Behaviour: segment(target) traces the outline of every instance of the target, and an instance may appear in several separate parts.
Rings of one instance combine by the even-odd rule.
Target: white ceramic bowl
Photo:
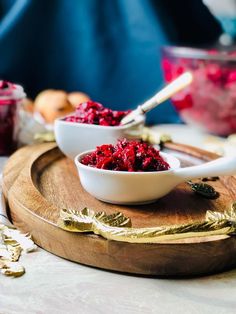
[[[99,169],[85,165],[80,162],[83,156],[93,151],[87,151],[75,157],[75,163],[77,167],[81,183],[85,190],[96,198],[105,202],[116,204],[143,204],[153,202],[158,198],[166,194],[166,184],[162,184],[163,178],[166,182],[172,178],[171,174],[172,170],[155,172],[137,172],[115,171]],[[172,155],[164,153],[159,153],[170,165],[172,169],[176,169],[180,167],[180,161]],[[158,188],[158,194],[157,191],[157,186]]]
[[[55,135],[56,141],[59,147],[63,153],[67,156],[72,159],[80,153],[88,150],[93,149],[97,146],[104,144],[115,144],[117,140],[122,138],[133,139],[139,139],[141,138],[145,120],[145,117],[140,115],[136,119],[135,121],[129,124],[122,126],[104,126],[71,122],[68,122],[63,119],[57,119],[55,122]]]
[[[80,179],[82,185],[86,191],[96,198],[105,202],[116,204],[129,205],[150,203],[153,202],[167,194],[176,186],[180,183],[190,179],[210,176],[227,175],[232,175],[236,174],[236,156],[220,158],[200,165],[182,168],[180,168],[180,163],[178,159],[170,154],[162,153],[159,154],[170,164],[170,169],[166,171],[144,172],[137,172],[115,171],[99,169],[85,165],[80,162],[83,157],[93,151],[87,151],[75,157],[75,164],[76,164]]]

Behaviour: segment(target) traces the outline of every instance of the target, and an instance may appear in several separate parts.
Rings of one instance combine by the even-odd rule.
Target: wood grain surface
[[[131,218],[134,227],[149,227],[153,226],[179,224],[204,220],[206,210],[225,211],[236,198],[236,177],[222,177],[219,181],[210,182],[220,193],[220,197],[215,200],[207,200],[193,193],[187,184],[183,183],[177,187],[169,194],[153,204],[138,206],[122,206],[107,204],[97,200],[84,191],[80,184],[76,169],[72,161],[66,158],[54,144],[41,144],[39,145],[25,147],[17,151],[9,160],[3,172],[3,190],[9,204],[9,214],[15,225],[24,232],[30,232],[35,242],[43,248],[57,255],[76,262],[105,269],[136,274],[165,276],[192,276],[212,273],[235,267],[236,241],[234,237],[223,236],[207,238],[195,238],[157,244],[135,244],[105,240],[98,236],[90,234],[75,234],[59,229],[56,225],[60,209],[65,208],[80,209],[88,207],[96,211],[105,211],[109,213],[120,211]],[[165,149],[179,157],[183,166],[198,164],[216,158],[217,155],[189,146],[172,143],[167,143]]]

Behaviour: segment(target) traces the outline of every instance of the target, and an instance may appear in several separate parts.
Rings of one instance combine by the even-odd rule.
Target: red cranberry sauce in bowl
[[[65,121],[70,122],[99,125],[104,126],[119,126],[122,119],[124,117],[129,113],[131,112],[131,110],[123,111],[114,111],[110,109],[106,108],[101,104],[97,102],[92,101],[88,101],[83,103],[82,103],[76,107],[76,110],[74,114],[64,118]]]
[[[140,141],[128,141],[125,139],[117,140],[117,144],[113,145],[109,144],[105,144],[100,146],[97,146],[96,150],[86,155],[81,159],[81,163],[88,166],[100,169],[109,170],[119,171],[138,172],[148,172],[169,170],[170,166],[163,158],[158,150],[152,146],[144,142]]]

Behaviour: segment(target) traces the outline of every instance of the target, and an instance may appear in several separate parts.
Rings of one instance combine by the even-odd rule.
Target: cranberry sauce
[[[8,155],[16,149],[17,142],[16,141],[16,132],[18,127],[17,124],[17,107],[19,99],[16,99],[15,95],[16,87],[14,84],[4,81],[0,81],[0,155]]]
[[[117,145],[106,145],[98,146],[95,151],[83,157],[81,161],[82,164],[92,167],[103,169],[119,171],[140,172],[160,171],[167,170],[170,168],[169,164],[161,157],[159,151],[152,146],[144,142],[140,141],[127,141],[126,139],[118,140]]]
[[[99,103],[91,101],[87,101],[77,106],[76,110],[74,115],[65,118],[65,121],[72,122],[83,123],[88,124],[92,124],[104,126],[116,126],[120,125],[120,123],[123,117],[127,115],[130,111],[114,111],[110,109],[103,107],[103,105]]]

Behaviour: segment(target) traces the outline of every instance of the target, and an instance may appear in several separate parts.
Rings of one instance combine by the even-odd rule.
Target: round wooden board
[[[115,271],[147,275],[170,276],[188,276],[208,274],[231,268],[236,266],[236,238],[225,236],[206,238],[201,237],[171,242],[152,244],[134,244],[107,240],[96,235],[71,233],[58,228],[56,224],[61,208],[69,208],[80,209],[87,207],[97,211],[105,211],[110,214],[118,210],[131,219],[134,227],[140,227],[179,224],[204,220],[206,210],[225,211],[236,198],[236,177],[222,177],[219,181],[210,182],[220,193],[220,197],[216,200],[207,200],[193,193],[186,183],[181,184],[169,194],[151,205],[133,206],[120,206],[103,203],[95,199],[86,192],[82,188],[73,162],[65,157],[53,143],[24,147],[11,156],[3,172],[3,190],[9,204],[9,213],[14,223],[20,230],[31,233],[34,240],[41,247],[57,255],[69,260],[92,266]],[[183,166],[201,163],[217,157],[217,155],[193,147],[172,143],[167,143],[166,148],[181,159]]]

